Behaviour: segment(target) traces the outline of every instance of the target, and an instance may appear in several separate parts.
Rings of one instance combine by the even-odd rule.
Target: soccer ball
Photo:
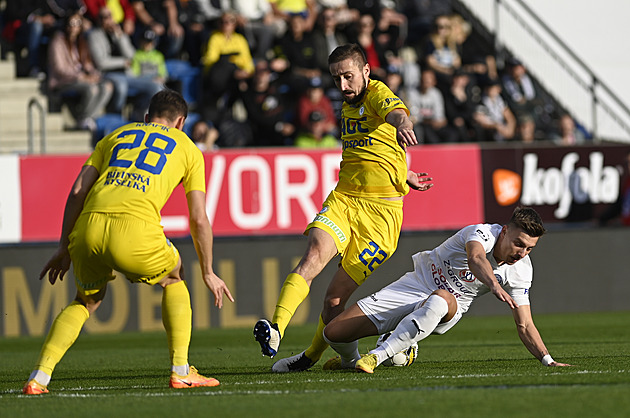
[[[410,347],[406,349],[395,354],[391,357],[385,360],[381,365],[388,366],[396,366],[398,367],[409,366],[414,363],[414,362],[417,357],[418,349],[418,345],[414,342]],[[376,347],[378,347],[392,334],[389,332],[384,334],[379,337],[376,343]]]

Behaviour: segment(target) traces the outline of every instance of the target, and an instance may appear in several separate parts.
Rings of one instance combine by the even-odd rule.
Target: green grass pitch
[[[169,366],[165,333],[100,335],[82,334],[56,369],[47,395],[26,397],[20,393],[37,357],[43,338],[0,339],[0,417],[54,417],[58,416],[121,417],[131,416],[234,417],[489,417],[630,417],[630,312],[538,315],[534,319],[555,360],[575,364],[570,368],[545,368],[529,354],[519,340],[511,317],[467,317],[444,336],[431,336],[420,343],[419,358],[412,366],[404,368],[379,367],[372,376],[351,371],[329,372],[321,370],[322,360],[308,373],[272,374],[269,369],[273,361],[261,355],[250,329],[216,329],[193,333],[189,360],[204,374],[218,378],[222,382],[220,387],[178,390],[168,389]],[[316,325],[289,327],[278,358],[303,350],[309,343]],[[361,353],[374,345],[375,337],[360,341]],[[324,355],[323,361],[334,355],[330,348]]]

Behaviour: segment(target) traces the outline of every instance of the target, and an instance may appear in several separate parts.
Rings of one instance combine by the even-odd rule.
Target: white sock
[[[33,379],[34,379],[40,384],[47,387],[50,382],[51,378],[51,376],[44,372],[40,370],[34,370],[29,377],[29,381]]]
[[[326,342],[340,355],[341,359],[341,364],[343,368],[353,368],[357,360],[361,358],[358,348],[358,340],[348,343],[343,343],[330,341],[326,336],[325,330],[324,329],[323,337]]]
[[[421,307],[411,313],[401,320],[388,339],[377,349],[370,351],[380,357],[383,355],[381,350],[387,353],[387,358],[411,346],[414,342],[418,342],[430,335],[440,322],[443,317],[448,313],[448,304],[445,299],[437,295],[431,295]]]
[[[187,363],[186,365],[178,366],[172,366],[172,372],[173,372],[180,376],[187,376],[189,373],[189,366]]]

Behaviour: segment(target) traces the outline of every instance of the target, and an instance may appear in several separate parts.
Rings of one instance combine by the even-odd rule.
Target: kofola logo
[[[580,158],[578,153],[573,152],[565,154],[559,167],[538,168],[538,154],[530,153],[524,155],[523,179],[521,203],[525,205],[559,205],[554,212],[556,219],[564,219],[569,214],[572,202],[580,204],[588,202],[595,203],[612,203],[617,200],[619,189],[620,175],[618,170],[612,166],[604,166],[604,155],[600,152],[591,152],[588,157],[590,165],[583,167],[575,167]]]
[[[495,197],[498,204],[502,206],[508,206],[517,202],[520,196],[521,190],[522,180],[520,175],[510,170],[504,169],[496,169],[492,175],[492,181]]]

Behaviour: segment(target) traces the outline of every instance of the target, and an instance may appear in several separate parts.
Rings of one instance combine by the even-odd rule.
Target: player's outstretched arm
[[[69,270],[71,262],[68,250],[69,240],[69,236],[82,210],[88,193],[98,178],[99,174],[97,168],[87,165],[82,168],[73,185],[65,206],[59,247],[55,253],[46,264],[40,274],[39,279],[41,280],[48,272],[48,280],[53,285],[58,279],[63,280],[65,273]]]
[[[494,274],[493,269],[489,261],[487,260],[485,251],[482,245],[478,242],[474,241],[466,242],[466,248],[468,264],[470,270],[476,278],[489,287],[490,291],[501,301],[506,303],[513,309],[518,308],[518,305],[512,298],[499,284]]]
[[[187,199],[189,210],[189,222],[190,230],[195,248],[198,256],[204,282],[214,295],[215,299],[215,306],[222,308],[224,294],[231,302],[235,302],[227,286],[214,272],[212,267],[213,255],[213,236],[212,229],[207,217],[205,209],[206,196],[203,191],[194,190],[187,193]]]
[[[531,310],[529,305],[522,305],[513,310],[513,315],[519,336],[521,340],[530,353],[536,357],[544,366],[557,367],[572,366],[569,364],[556,362],[550,355],[533,321]]]
[[[407,183],[411,188],[415,190],[424,191],[428,190],[433,187],[433,183],[429,183],[434,179],[428,176],[428,173],[417,173],[411,170],[408,170],[407,177]]]
[[[399,108],[400,109],[395,109],[388,113],[385,119],[387,123],[388,123],[395,127],[397,131],[397,140],[400,145],[404,147],[418,144],[417,138],[413,129],[413,124],[404,110]]]

